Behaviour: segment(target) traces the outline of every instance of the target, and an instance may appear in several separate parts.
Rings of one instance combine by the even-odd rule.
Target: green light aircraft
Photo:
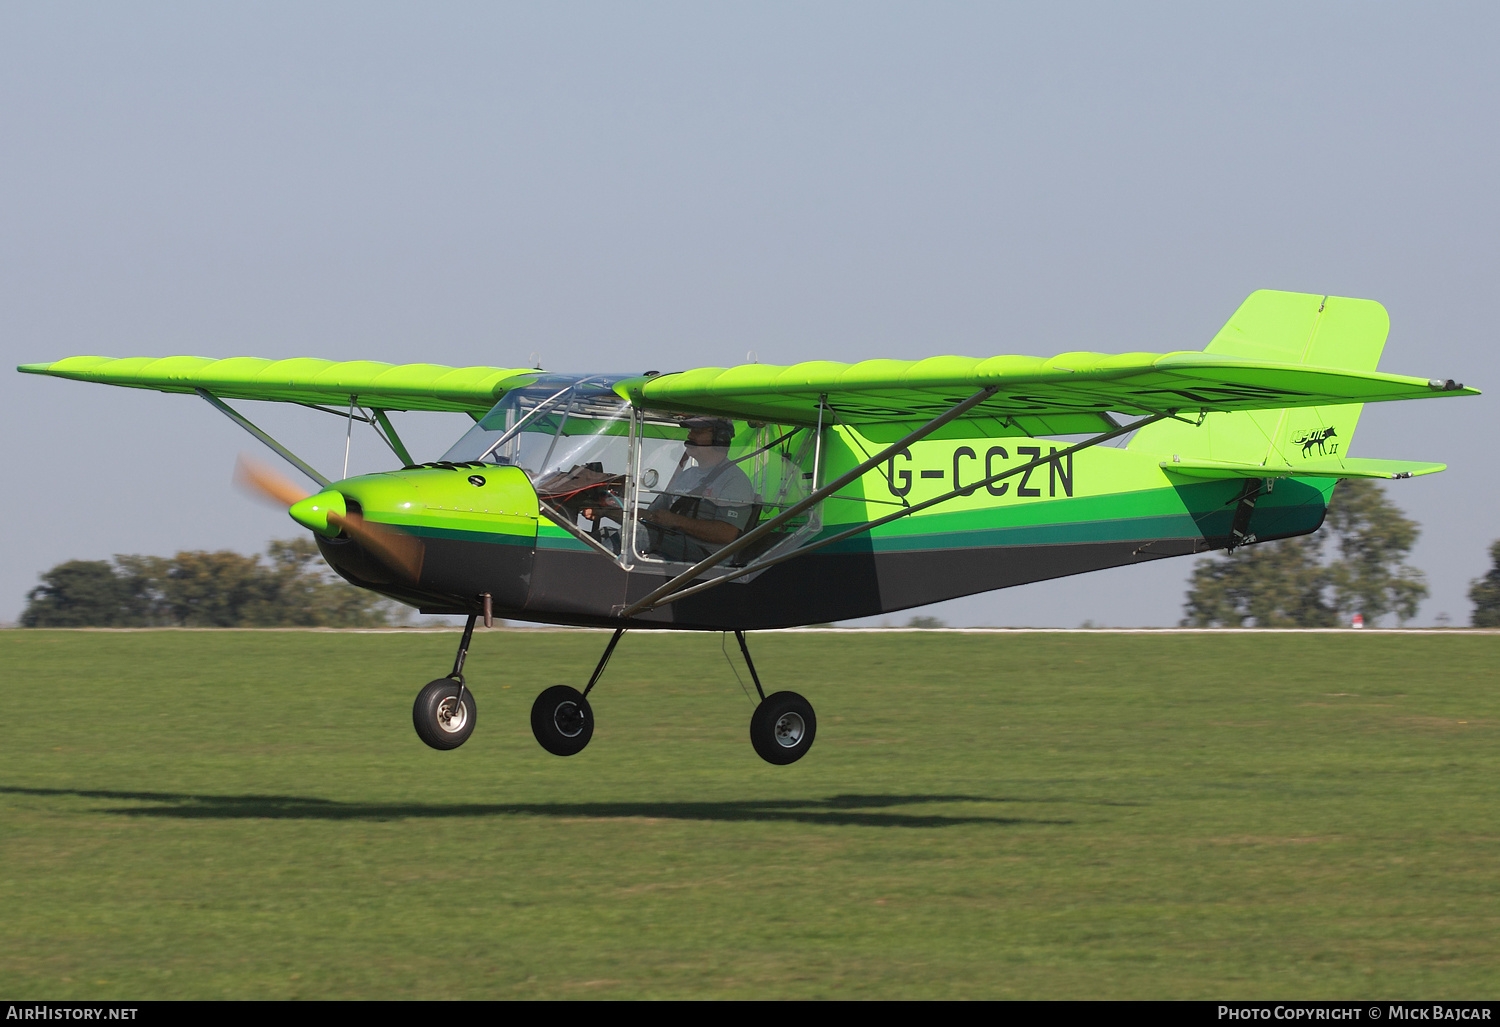
[[[1364,402],[1477,395],[1451,379],[1414,378],[1375,371],[1390,324],[1378,302],[1259,290],[1201,352],[962,357],[697,369],[671,373],[567,375],[538,370],[316,360],[79,357],[19,367],[22,372],[201,396],[317,483],[311,496],[262,467],[245,467],[246,481],[286,504],[335,570],[352,583],[432,613],[468,616],[452,671],[421,689],[412,713],[418,736],[437,749],[457,748],[472,734],[478,708],[462,671],[476,621],[493,617],[615,629],[585,689],[548,687],[532,707],[532,728],[541,746],[560,756],[580,752],[593,735],[589,695],[627,628],[734,631],[761,699],[750,724],[753,746],[771,764],[789,764],[808,752],[817,731],[813,708],[794,691],[765,694],[746,645],[745,631],[865,617],[1027,582],[1310,533],[1321,525],[1333,487],[1342,477],[1406,478],[1442,470],[1443,464],[1354,458],[1347,453]],[[291,401],[369,423],[401,462],[399,469],[330,481],[251,422],[227,400]],[[389,416],[392,411],[462,411],[476,422],[437,462],[418,463],[408,453]]]

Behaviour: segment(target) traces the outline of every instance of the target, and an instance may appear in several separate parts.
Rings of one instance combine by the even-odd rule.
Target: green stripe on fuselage
[[[1040,465],[1028,475],[1015,475],[991,486],[1003,492],[997,497],[987,487],[826,548],[827,553],[873,552],[886,553],[1209,537],[1228,534],[1242,481],[1191,479],[1163,470],[1156,456],[1100,447]],[[466,472],[422,470],[353,478],[336,486],[364,504],[371,518],[399,526],[417,536],[494,544],[535,545],[551,551],[592,552],[591,548],[558,525],[530,516],[519,478],[502,494],[468,485]],[[981,480],[986,472],[1016,467],[1034,458],[1027,448],[1045,455],[1066,447],[1065,441],[1041,439],[976,440],[919,443],[894,461],[895,478],[874,470],[823,506],[823,537],[893,512],[902,497],[914,504],[952,490],[956,470],[961,485]],[[1260,516],[1279,506],[1307,507],[1285,523],[1317,525],[1332,481],[1287,478],[1260,500]],[[829,478],[861,456],[835,435],[829,448]],[[486,477],[521,473],[510,468],[486,468]]]
[[[544,521],[539,524],[536,541],[539,549],[596,552],[593,548],[578,539],[564,529],[549,522]]]

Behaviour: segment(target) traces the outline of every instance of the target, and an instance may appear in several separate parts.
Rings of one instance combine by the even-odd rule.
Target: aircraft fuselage
[[[543,513],[529,479],[519,468],[472,465],[429,466],[350,478],[332,486],[373,521],[391,524],[421,540],[425,552],[417,581],[403,581],[355,541],[320,531],[317,541],[330,566],[351,582],[435,614],[478,614],[488,593],[494,616],[507,619],[606,627],[748,630],[821,623],[883,614],[961,596],[1079,573],[1230,547],[1250,536],[1265,540],[1309,533],[1321,525],[1332,481],[1286,478],[1266,489],[1262,481],[1189,479],[1160,469],[1158,456],[1101,447],[1039,466],[999,484],[979,487],[947,504],[624,620],[619,612],[669,580],[682,566],[621,565]],[[825,506],[819,538],[994,473],[1007,464],[1043,458],[1063,445],[1054,439],[944,440],[917,444]],[[856,451],[831,432],[830,474],[857,461]]]

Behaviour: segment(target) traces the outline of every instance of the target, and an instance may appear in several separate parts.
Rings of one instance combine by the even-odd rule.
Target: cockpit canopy
[[[614,392],[614,384],[629,376],[619,375],[583,376],[539,373],[529,382],[509,389],[501,400],[443,456],[443,460],[458,462],[480,462],[523,467],[535,483],[558,464],[567,466],[574,455],[617,448],[622,468],[629,434],[630,404]]]
[[[804,498],[812,490],[818,450],[816,432],[809,428],[635,408],[615,391],[615,384],[634,375],[564,375],[541,373],[507,391],[504,397],[442,457],[444,461],[489,463],[523,468],[536,490],[546,516],[629,569],[639,563],[692,564]],[[790,546],[819,529],[818,509],[814,507],[730,562],[735,567]],[[694,428],[712,425],[713,446],[700,447],[687,444]]]

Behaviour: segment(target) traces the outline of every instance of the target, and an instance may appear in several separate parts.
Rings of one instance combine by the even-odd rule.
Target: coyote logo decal
[[[1309,458],[1312,453],[1315,446],[1319,456],[1337,455],[1339,444],[1336,440],[1337,434],[1333,425],[1318,429],[1303,429],[1294,431],[1290,440],[1293,445],[1300,445],[1304,459]]]

